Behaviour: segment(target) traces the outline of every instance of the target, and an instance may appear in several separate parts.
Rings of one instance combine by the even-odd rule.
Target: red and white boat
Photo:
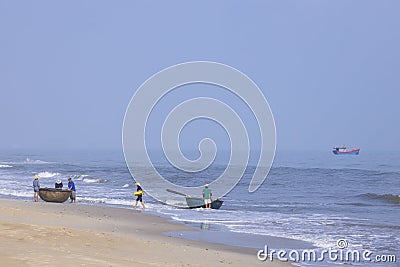
[[[332,151],[335,155],[358,155],[360,150],[360,148],[348,149],[347,148],[343,146],[344,147],[334,147]]]

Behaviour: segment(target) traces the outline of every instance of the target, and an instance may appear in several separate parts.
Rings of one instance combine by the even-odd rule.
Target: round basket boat
[[[39,191],[39,195],[41,199],[47,202],[51,202],[62,203],[66,201],[70,196],[71,195],[71,191],[70,190],[66,190],[51,188],[40,188]]]

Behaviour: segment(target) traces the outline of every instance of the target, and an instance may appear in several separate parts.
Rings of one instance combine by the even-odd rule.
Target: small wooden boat
[[[195,197],[185,196],[188,207],[192,209],[195,208],[205,208],[205,204],[203,199],[198,197]],[[218,209],[222,206],[223,202],[222,200],[216,199],[211,202],[211,208],[214,209]]]
[[[187,204],[190,209],[199,208],[205,208],[205,204],[203,198],[197,197],[192,197],[183,193],[175,191],[170,189],[166,189],[168,192],[183,196],[185,197],[186,201]],[[213,200],[211,204],[211,209],[218,209],[222,206],[223,202],[222,200],[216,199],[217,200]]]
[[[71,191],[69,190],[58,189],[52,188],[40,188],[39,191],[39,195],[41,199],[47,202],[51,202],[62,203],[66,201],[70,196],[71,195]]]

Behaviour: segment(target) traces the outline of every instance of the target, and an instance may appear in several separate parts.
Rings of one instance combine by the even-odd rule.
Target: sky
[[[400,18],[398,14],[400,2],[395,0],[311,1],[137,1],[0,1],[0,112],[1,116],[0,149],[121,149],[122,129],[125,111],[131,98],[139,86],[155,73],[175,64],[197,60],[218,62],[229,65],[243,72],[257,84],[267,99],[275,119],[278,150],[328,150],[337,145],[358,146],[366,150],[400,150],[400,111]],[[186,97],[212,95],[230,103],[246,121],[252,119],[247,107],[215,86],[192,85],[196,89],[173,94],[165,98],[160,111],[164,113]],[[227,133],[206,121],[194,123],[182,133],[182,148],[196,148],[199,139],[212,135],[223,149],[228,147]],[[158,125],[150,129],[150,139],[159,140]],[[257,137],[255,122],[250,122],[249,135]],[[154,126],[164,116],[154,114]],[[251,142],[252,148],[257,149],[258,140]],[[157,142],[151,142],[150,147],[157,149]]]

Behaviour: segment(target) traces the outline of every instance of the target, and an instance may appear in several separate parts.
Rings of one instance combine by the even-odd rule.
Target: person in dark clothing
[[[55,184],[55,188],[58,189],[62,189],[63,188],[63,184],[61,180],[57,180]]]

